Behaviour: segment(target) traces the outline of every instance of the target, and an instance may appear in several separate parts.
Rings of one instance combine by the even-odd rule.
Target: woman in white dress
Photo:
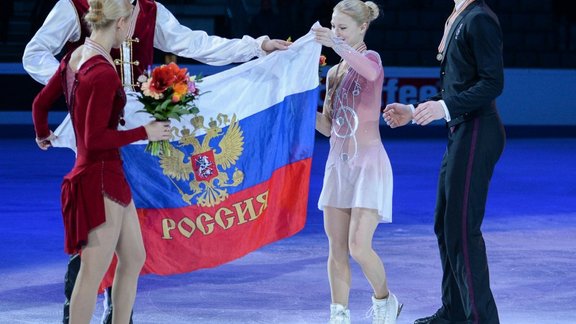
[[[330,150],[326,164],[324,182],[318,205],[324,212],[324,225],[329,241],[328,272],[332,297],[330,323],[350,323],[348,304],[350,285],[350,255],[359,263],[373,290],[372,300],[373,323],[395,323],[402,306],[388,289],[384,267],[380,258],[372,248],[372,237],[379,222],[391,222],[393,181],[391,166],[380,137],[379,124],[384,73],[379,54],[368,50],[363,41],[370,22],[378,17],[379,11],[377,5],[370,1],[352,0],[343,0],[335,6],[332,17],[332,29],[324,28],[315,29],[317,40],[324,46],[333,48],[342,59],[340,63],[329,70],[327,80],[327,90],[323,111],[317,114],[316,129],[323,134],[330,137]]]

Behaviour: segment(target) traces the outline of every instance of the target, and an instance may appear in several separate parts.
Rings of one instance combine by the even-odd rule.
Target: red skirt
[[[123,206],[127,206],[132,200],[130,188],[125,178],[121,160],[113,160],[111,161],[99,161],[74,167],[71,172],[64,177],[61,194],[62,210],[65,234],[65,252],[69,254],[79,253],[82,247],[88,243],[88,235],[91,230],[104,223],[106,219],[104,204],[104,196]]]

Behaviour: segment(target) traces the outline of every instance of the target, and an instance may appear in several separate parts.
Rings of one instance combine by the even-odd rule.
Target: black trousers
[[[496,164],[504,148],[505,138],[504,128],[497,113],[486,116],[480,116],[455,126],[450,131],[447,148],[442,161],[439,179],[437,200],[435,214],[435,232],[437,237],[443,271],[442,286],[442,308],[438,311],[442,318],[450,323],[498,324],[499,320],[497,308],[490,288],[488,264],[484,240],[481,231],[489,185]]]
[[[70,311],[70,302],[73,290],[80,268],[81,263],[81,259],[79,254],[75,254],[70,257],[68,264],[67,271],[65,275],[65,296],[66,298],[63,309],[63,324],[69,324]],[[113,312],[112,303],[112,288],[108,288],[105,292],[107,295],[107,307],[104,315],[102,324],[112,324],[112,310]],[[132,316],[131,314],[130,320],[130,324],[133,324]]]

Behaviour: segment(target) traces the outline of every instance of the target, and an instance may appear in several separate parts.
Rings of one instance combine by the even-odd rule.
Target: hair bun
[[[369,20],[372,21],[379,17],[379,10],[380,12],[378,5],[371,1],[367,1],[363,3],[368,7],[370,14]]]
[[[99,25],[105,22],[107,19],[105,16],[104,10],[104,6],[102,0],[89,0],[89,9],[85,17],[85,20],[91,24],[95,25]]]

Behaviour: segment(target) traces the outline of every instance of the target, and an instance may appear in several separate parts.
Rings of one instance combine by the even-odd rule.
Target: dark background
[[[318,20],[328,27],[335,0],[160,0],[183,24],[195,29],[205,29],[208,33],[226,37],[257,36],[266,34],[274,38],[297,38],[305,34],[313,23]],[[485,0],[500,18],[504,36],[504,59],[506,67],[533,68],[576,68],[576,2],[568,0]],[[380,6],[382,14],[372,25],[366,39],[368,46],[382,55],[385,66],[437,66],[435,59],[435,50],[442,35],[443,23],[452,10],[453,0],[373,0]],[[24,46],[46,17],[57,0],[0,0],[0,47],[0,62],[20,62]],[[156,52],[156,62],[162,62],[164,53]],[[335,56],[327,51],[330,64],[334,64]]]
[[[536,69],[531,78],[550,69],[562,69],[576,73],[576,0],[485,0],[500,19],[504,40],[504,60],[506,69]],[[315,21],[320,21],[322,25],[329,26],[333,7],[339,1],[331,0],[165,0],[160,2],[174,14],[182,24],[196,30],[204,30],[209,34],[231,38],[249,35],[256,37],[266,34],[273,38],[286,39],[290,37],[294,40],[306,33]],[[435,57],[438,44],[442,36],[444,22],[453,9],[453,0],[373,0],[380,6],[381,15],[371,26],[366,38],[367,47],[380,52],[385,67],[439,67]],[[11,95],[0,101],[0,111],[29,111],[34,96],[43,87],[22,71],[21,60],[23,49],[57,1],[53,0],[0,0],[0,70],[0,88]],[[532,129],[517,131],[507,128],[509,135],[528,136],[576,136],[576,126],[544,126],[536,133]],[[547,99],[544,95],[541,102],[534,102],[535,107],[505,107],[523,113],[529,113],[530,109],[574,111],[572,93],[562,93],[566,103],[559,106],[546,106]],[[2,134],[32,134],[31,125],[14,125],[4,123]],[[328,65],[336,64],[339,58],[329,49],[323,49],[323,53],[328,57]],[[156,50],[154,64],[164,63],[167,57],[166,53]],[[411,127],[394,133],[406,136],[418,133]],[[177,58],[178,64],[195,64],[193,59]],[[547,92],[554,93],[554,84],[549,84]],[[435,131],[444,136],[444,130],[439,126]],[[65,106],[62,100],[57,106],[63,111]]]

